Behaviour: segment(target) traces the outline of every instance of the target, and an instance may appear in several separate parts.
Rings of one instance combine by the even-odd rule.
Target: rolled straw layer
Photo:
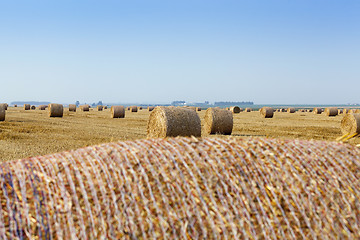
[[[360,193],[360,149],[354,146],[330,142],[252,138],[206,138],[202,139],[188,138],[166,138],[110,143],[46,156],[1,163],[0,214],[0,239],[79,239],[263,239],[359,239],[359,225],[360,207],[358,200]]]

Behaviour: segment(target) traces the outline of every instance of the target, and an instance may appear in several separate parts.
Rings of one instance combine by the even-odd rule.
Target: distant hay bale
[[[104,109],[107,109],[109,107],[105,106],[104,105]]]
[[[343,114],[347,114],[349,111],[349,109],[345,108],[343,110]]]
[[[30,104],[24,104],[24,110],[30,110],[31,106]]]
[[[125,109],[129,111],[130,109],[130,107],[128,107]]]
[[[328,116],[337,116],[338,114],[338,108],[336,107],[329,107],[324,109],[326,110],[324,111],[327,117]]]
[[[231,108],[230,106],[230,110],[232,113],[236,113],[234,114],[240,113],[240,107],[236,106],[232,106]]]
[[[343,114],[343,109],[339,109],[338,112],[338,114]]]
[[[196,107],[196,111],[202,111],[201,107]]]
[[[174,137],[181,136],[188,137],[192,136],[199,137],[201,136],[201,122],[199,117],[197,113],[190,109],[179,107],[172,107],[174,106],[167,107],[159,106],[154,108],[154,110],[150,114],[147,126],[147,138],[155,138]]]
[[[39,105],[38,108],[40,110],[45,110],[46,108],[46,106],[44,105]]]
[[[69,111],[72,112],[76,112],[76,108],[77,108],[76,104],[69,104]]]
[[[131,112],[138,112],[138,107],[136,106],[131,106],[130,109]]]
[[[80,108],[81,110],[85,112],[85,111],[89,111],[90,110],[90,106],[88,105],[81,105]]]
[[[49,117],[63,117],[63,105],[61,104],[55,104],[53,103],[48,105],[49,107]]]
[[[252,109],[250,108],[245,108],[245,112],[252,112]]]
[[[287,109],[287,112],[290,113],[295,113],[296,111],[297,110],[293,107],[291,107]]]
[[[287,112],[287,109],[283,108],[282,107],[281,112]]]
[[[360,133],[360,114],[344,114],[344,116],[341,122],[341,130],[342,134],[347,134],[352,135],[358,133]]]
[[[97,111],[103,111],[103,106],[99,105],[97,107]]]
[[[124,118],[125,116],[125,110],[124,106],[112,106],[111,109],[111,114],[112,118]]]
[[[2,103],[0,106],[0,121],[5,121],[6,112],[5,107],[4,103],[3,105]]]
[[[14,107],[17,107],[17,104],[14,104]]]
[[[322,108],[315,107],[313,110],[313,113],[316,114],[321,114],[323,112]]]
[[[274,114],[274,112],[273,108],[269,107],[264,107],[260,109],[260,115],[265,118],[272,118]]]
[[[138,108],[138,110],[142,110],[143,109],[140,105]]]
[[[36,106],[32,105],[31,108],[31,110],[35,110],[36,108]]]
[[[231,111],[225,109],[217,108],[208,108],[205,113],[204,122],[204,134],[208,135],[211,134],[216,134],[231,135],[233,127],[233,115]]]
[[[149,106],[148,109],[149,112],[154,110],[155,107],[153,106]]]

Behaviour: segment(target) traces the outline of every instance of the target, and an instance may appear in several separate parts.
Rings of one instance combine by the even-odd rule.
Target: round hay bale
[[[17,104],[14,104],[14,107],[17,107]]]
[[[252,108],[245,108],[245,112],[252,112]]]
[[[232,106],[231,108],[230,106],[230,111],[233,113],[238,114],[236,113],[240,113],[241,110],[240,107],[236,106]]]
[[[30,110],[31,106],[30,104],[24,104],[24,110]]]
[[[69,111],[72,112],[76,112],[76,107],[77,109],[76,104],[69,104]]]
[[[343,114],[347,114],[349,111],[349,109],[345,108],[343,110]]]
[[[324,109],[326,110],[324,111],[327,117],[328,116],[337,116],[338,114],[338,108],[334,107],[329,107]]]
[[[99,105],[97,107],[97,111],[103,111],[103,106]]]
[[[313,110],[313,113],[316,114],[321,114],[323,112],[322,108],[315,107]]]
[[[31,108],[31,110],[35,110],[36,108],[36,106],[32,105]]]
[[[360,109],[356,109],[355,112],[356,113],[360,113]]]
[[[212,134],[216,134],[231,135],[233,127],[233,115],[231,111],[219,108],[208,108],[205,113],[204,122],[204,133],[207,135]]]
[[[2,103],[0,106],[0,121],[5,121],[6,112],[5,107],[4,103],[3,105]]]
[[[202,108],[200,107],[196,107],[196,111],[202,111]]]
[[[343,109],[339,109],[338,112],[338,114],[343,114]]]
[[[80,106],[80,108],[83,112],[88,111],[90,110],[90,106],[88,105],[84,105]]]
[[[39,105],[38,108],[40,110],[45,110],[46,108],[46,106],[44,105]]]
[[[124,118],[125,116],[125,110],[124,106],[112,106],[111,109],[111,117],[114,118]]]
[[[297,110],[293,107],[291,107],[287,109],[287,112],[290,113],[295,113],[296,111]]]
[[[201,137],[201,122],[199,117],[196,112],[190,109],[179,107],[172,107],[174,106],[167,107],[159,106],[154,108],[154,109],[150,114],[147,126],[147,138],[158,138],[184,136],[191,137],[189,136]]]
[[[142,110],[143,109],[140,105],[138,108],[138,110]]]
[[[269,107],[264,107],[260,109],[260,115],[265,118],[272,118],[274,114],[274,112],[273,108]]]
[[[136,106],[131,106],[130,109],[131,112],[138,112],[138,107]]]
[[[352,135],[358,133],[360,133],[360,114],[344,114],[344,116],[341,122],[341,131],[343,135],[346,134]]]
[[[109,107],[105,106],[104,105],[104,109],[107,109]]]
[[[63,117],[63,105],[61,104],[55,104],[53,103],[48,105],[49,107],[49,117]]]
[[[1,105],[0,103],[0,108],[4,108],[5,112],[7,109],[7,104],[6,103],[2,103]]]
[[[155,107],[153,106],[149,106],[148,109],[149,112],[154,110]]]
[[[145,139],[133,141],[108,143],[56,154],[20,160],[1,162],[0,215],[1,239],[195,239],[359,239],[360,187],[359,175],[360,169],[359,159],[360,149],[352,145],[323,141],[290,140],[257,138],[212,138],[199,139],[189,138]]]

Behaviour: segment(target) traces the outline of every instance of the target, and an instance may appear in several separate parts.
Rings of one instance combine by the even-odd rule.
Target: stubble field
[[[146,138],[146,131],[148,118],[150,113],[145,109],[134,113],[127,111],[124,119],[114,119],[110,118],[110,109],[99,112],[92,108],[89,112],[81,112],[78,108],[77,112],[70,112],[65,107],[63,118],[52,118],[48,117],[48,111],[36,110],[30,110],[26,111],[21,108],[17,108],[9,107],[6,116],[6,122],[0,122],[0,161],[5,161],[59,152],[97,144],[122,140],[130,140]],[[242,112],[238,114],[234,114],[234,125],[232,136],[244,138],[254,136],[273,138],[300,139],[310,139],[332,141],[341,136],[340,127],[342,115],[334,117],[328,117],[323,114],[317,115],[311,113],[297,112],[292,114],[275,112],[274,117],[270,119],[261,118],[259,112]],[[360,144],[360,138],[354,138],[348,142],[354,144]],[[203,125],[205,111],[200,111],[198,113]]]

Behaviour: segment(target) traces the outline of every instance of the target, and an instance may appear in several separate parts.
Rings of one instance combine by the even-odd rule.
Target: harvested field
[[[147,124],[149,116],[151,112],[146,111],[142,111],[135,113],[127,112],[125,118],[121,119],[112,119],[110,109],[99,112],[91,108],[89,112],[76,111],[78,112],[70,112],[65,107],[63,118],[49,118],[47,111],[34,110],[30,111],[26,111],[21,108],[9,107],[6,113],[6,120],[0,123],[0,150],[1,154],[0,159],[4,161],[28,157],[48,154],[103,143],[121,140],[133,140],[146,138]],[[274,118],[261,118],[258,111],[235,114],[233,119],[234,123],[232,136],[237,137],[244,137],[257,136],[273,138],[298,139],[311,139],[333,141],[342,135],[340,128],[340,124],[343,116],[342,115],[329,118],[323,114],[304,113],[298,112],[291,114],[279,112],[274,113]],[[360,144],[360,138],[358,137],[348,141],[352,144]],[[198,112],[203,125],[205,111]]]

